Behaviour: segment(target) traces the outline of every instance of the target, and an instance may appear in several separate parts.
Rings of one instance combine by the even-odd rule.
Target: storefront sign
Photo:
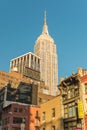
[[[84,118],[84,116],[83,105],[81,101],[79,101],[78,104],[78,117],[80,118]]]

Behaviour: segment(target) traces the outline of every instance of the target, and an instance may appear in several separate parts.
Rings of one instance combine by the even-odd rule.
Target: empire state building
[[[42,90],[45,92],[50,95],[56,95],[58,90],[57,86],[58,84],[58,63],[57,58],[56,45],[52,37],[49,35],[47,22],[46,19],[46,13],[45,11],[44,17],[44,21],[42,33],[37,39],[34,47],[34,53],[41,58],[41,63],[40,67],[41,66],[40,70],[41,74],[40,76],[41,80],[43,80],[45,83],[46,88],[47,86],[47,90]]]

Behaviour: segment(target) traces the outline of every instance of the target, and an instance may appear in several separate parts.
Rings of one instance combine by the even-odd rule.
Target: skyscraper
[[[58,67],[57,56],[56,47],[55,43],[53,39],[49,34],[48,30],[48,26],[46,20],[46,12],[45,10],[44,19],[44,23],[42,33],[37,39],[34,47],[34,53],[41,58],[41,71],[40,71],[41,73],[40,78],[41,76],[41,80],[45,81],[45,85],[46,85],[48,90],[45,91],[44,89],[44,91],[48,94],[52,95],[56,95],[57,91],[58,79]]]

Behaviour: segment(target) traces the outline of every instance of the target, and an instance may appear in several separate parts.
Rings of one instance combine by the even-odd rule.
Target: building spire
[[[48,28],[46,20],[46,11],[45,9],[44,16],[44,22],[43,29],[42,33],[45,34],[49,35],[48,30]]]
[[[46,24],[46,11],[45,9],[44,16],[44,24]]]

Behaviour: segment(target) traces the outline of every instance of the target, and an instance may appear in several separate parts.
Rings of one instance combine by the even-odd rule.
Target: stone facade
[[[82,68],[78,68],[77,72],[76,74],[72,74],[72,75],[66,78],[61,78],[60,84],[58,86],[60,90],[62,98],[62,100],[63,112],[62,110],[63,116],[64,130],[71,130],[75,129],[76,130],[77,128],[81,130],[87,130],[87,70],[85,70]]]
[[[10,65],[10,72],[15,71],[25,76],[33,79],[40,80],[40,58],[34,54],[30,52],[26,54],[25,54],[11,60]]]
[[[27,67],[26,66],[23,74],[25,77],[30,77],[28,78],[34,79],[38,81],[40,81],[40,72],[38,71],[36,71]]]
[[[78,117],[78,103],[80,100],[80,91],[79,78],[78,74],[72,74],[71,76],[61,80],[61,82],[59,86],[58,86],[60,89],[61,94],[62,98],[62,103],[63,109],[62,113],[63,111],[63,122],[64,130],[73,130],[77,128],[78,128],[78,124],[80,129],[81,128],[82,128],[81,120],[82,122],[81,118]]]

